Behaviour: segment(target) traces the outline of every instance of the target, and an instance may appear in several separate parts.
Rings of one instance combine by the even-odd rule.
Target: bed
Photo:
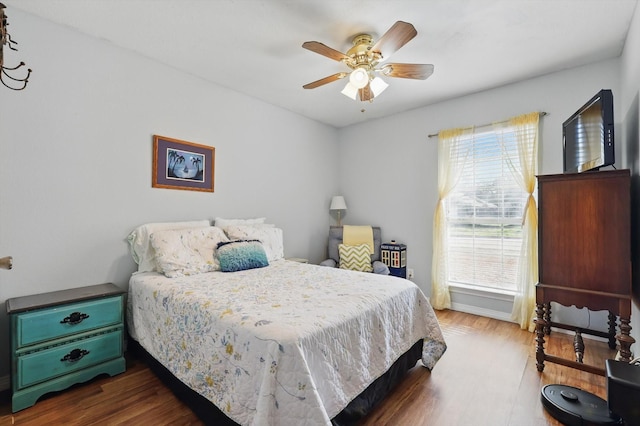
[[[136,272],[130,279],[127,316],[130,336],[152,357],[184,385],[210,402],[233,422],[243,425],[329,425],[369,391],[378,395],[380,382],[394,366],[404,370],[414,366],[419,358],[426,369],[432,369],[447,348],[436,318],[427,299],[417,286],[410,281],[394,277],[324,267],[285,260],[281,248],[281,231],[243,229],[242,233],[211,231],[210,227],[193,227],[188,233],[203,235],[196,251],[209,253],[209,239],[226,239],[239,244],[249,241],[263,243],[268,261],[265,266],[221,272],[222,247],[203,263],[210,263],[205,272],[168,274],[166,269]],[[184,244],[186,230],[147,232],[148,236],[172,234],[167,240],[174,260],[185,251],[193,251],[194,244]],[[263,236],[262,240],[246,238],[264,232],[277,234],[275,244]],[[164,255],[162,244],[156,244],[156,264]],[[356,409],[364,414],[370,407]]]

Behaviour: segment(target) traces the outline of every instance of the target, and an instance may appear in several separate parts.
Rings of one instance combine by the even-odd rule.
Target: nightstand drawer
[[[123,333],[121,326],[110,332],[95,335],[59,346],[22,355],[17,357],[17,378],[16,388],[21,389],[60,376],[122,356]]]
[[[46,309],[22,313],[15,316],[15,343],[17,349],[25,346],[106,326],[121,323],[123,319],[122,304],[122,298],[118,296],[85,302],[68,304]]]

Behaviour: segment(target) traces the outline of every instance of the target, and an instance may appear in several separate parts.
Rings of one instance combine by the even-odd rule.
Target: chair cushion
[[[337,262],[335,260],[331,259],[327,259],[323,261],[318,265],[323,266],[335,268],[337,266]]]
[[[338,248],[339,248],[340,263],[339,268],[364,272],[372,272],[373,270],[371,263],[370,251],[368,244],[361,244],[353,246],[349,246],[341,243]]]
[[[377,274],[385,275],[389,275],[390,271],[387,265],[380,261],[373,261],[372,264],[373,272]]]
[[[329,231],[328,250],[328,257],[332,259],[338,263],[340,259],[338,245],[343,243],[343,226],[331,226]],[[381,234],[381,228],[376,226],[373,227],[374,239],[374,252],[371,256],[371,262],[381,260],[380,253],[380,246],[382,241]]]

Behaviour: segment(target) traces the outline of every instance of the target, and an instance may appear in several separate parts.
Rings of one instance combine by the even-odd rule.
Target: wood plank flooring
[[[406,378],[389,397],[361,422],[360,426],[397,425],[493,426],[500,425],[516,426],[561,425],[546,413],[540,402],[540,389],[546,384],[555,383],[575,386],[606,399],[606,378],[546,362],[544,373],[538,373],[535,364],[534,334],[521,330],[514,324],[452,311],[437,311],[449,349],[431,373],[419,364],[409,371]],[[151,425],[204,425],[188,407],[181,403],[141,360],[127,353],[127,372],[112,378],[102,377],[61,392],[45,396],[33,407],[12,414],[7,395],[0,401],[0,425],[118,425],[122,424]],[[606,343],[585,339],[586,346],[585,363],[603,366],[606,358],[615,356]],[[545,345],[546,352],[565,357],[573,357],[572,336],[554,332]]]

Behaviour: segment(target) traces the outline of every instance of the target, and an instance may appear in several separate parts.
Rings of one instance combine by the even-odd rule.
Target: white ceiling
[[[620,56],[637,0],[222,0],[3,0],[11,24],[11,9],[15,8],[73,28],[226,87],[336,127],[341,127],[564,69]],[[419,34],[391,57],[392,62],[435,64],[435,73],[425,81],[387,78],[390,87],[371,103],[351,100],[340,93],[345,83],[344,79],[309,91],[302,89],[302,85],[341,71],[349,71],[345,65],[302,48],[304,41],[318,41],[345,53],[354,35],[365,32],[379,38],[397,19],[412,23]],[[22,31],[14,26],[12,32]]]

